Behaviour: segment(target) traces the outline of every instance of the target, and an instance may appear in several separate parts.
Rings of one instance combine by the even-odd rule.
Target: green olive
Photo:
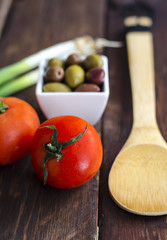
[[[45,77],[45,82],[58,82],[63,80],[64,76],[64,69],[58,66],[52,66],[54,67],[49,67],[46,71],[45,75],[44,79]]]
[[[100,55],[96,54],[91,54],[93,55],[88,55],[84,61],[83,64],[86,71],[87,71],[92,68],[97,67],[103,67],[104,62],[103,61],[102,57]]]
[[[57,83],[48,83],[44,84],[43,89],[44,92],[71,92],[72,90],[65,84],[64,83],[60,83],[56,82]]]
[[[85,73],[83,69],[79,66],[75,64],[70,66],[65,70],[65,82],[68,86],[72,88],[76,88],[78,86],[82,83],[84,82],[85,77]]]
[[[63,60],[60,59],[56,57],[53,58],[48,61],[48,67],[58,66],[64,68],[64,64]]]

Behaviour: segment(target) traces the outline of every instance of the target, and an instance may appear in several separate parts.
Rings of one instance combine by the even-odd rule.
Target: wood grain
[[[103,119],[95,126],[103,139],[104,157],[100,175],[100,187],[98,189],[99,175],[81,188],[65,191],[44,187],[39,181],[33,172],[30,161],[30,155],[15,165],[0,168],[0,239],[21,240],[30,239],[34,240],[67,239],[88,240],[96,239],[97,227],[97,216],[99,220],[99,240],[113,240],[142,240],[146,239],[155,240],[167,239],[167,217],[146,217],[133,215],[119,208],[110,197],[108,189],[108,174],[113,161],[125,142],[130,132],[132,125],[132,108],[131,91],[126,52],[126,44],[122,49],[108,49],[104,52],[109,58],[110,82],[110,98]],[[78,1],[52,0],[48,1],[42,0],[14,0],[0,43],[0,67],[10,64],[53,44],[87,34],[97,37],[105,37],[111,40],[120,40],[124,42],[124,28],[122,11],[117,8],[107,9],[107,0]],[[153,27],[155,56],[156,102],[158,123],[163,136],[167,141],[167,110],[166,106],[167,86],[166,80],[167,76],[167,51],[166,44],[167,40],[166,21],[167,3],[163,1],[157,1],[156,14]],[[38,106],[35,96],[35,86],[14,95],[29,102],[39,114],[41,122],[45,119]]]
[[[31,166],[31,154],[22,160],[22,161],[10,166],[0,168],[0,228],[0,239],[23,240],[48,240],[93,239],[97,239],[98,207],[98,191],[99,175],[97,174],[90,182],[79,188],[68,190],[60,190],[51,188],[43,185],[35,175]],[[0,42],[0,67],[10,64],[36,52],[59,42],[64,41],[87,34],[97,37],[103,36],[104,13],[105,5],[105,1],[101,0],[96,1],[98,8],[94,8],[94,2],[88,1],[77,1],[53,0],[47,1],[43,0],[14,1],[11,14],[8,20],[8,24]],[[39,115],[42,123],[45,119],[40,110],[35,97],[35,87],[31,87],[15,95],[15,96],[25,100],[33,106]],[[96,126],[97,131],[101,134],[101,125],[100,121]]]
[[[0,0],[0,39],[2,34],[2,33],[5,22],[6,22],[7,16],[11,7],[13,0]]]

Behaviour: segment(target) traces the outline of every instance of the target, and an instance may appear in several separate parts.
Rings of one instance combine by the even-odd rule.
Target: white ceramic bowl
[[[36,88],[36,95],[38,103],[43,113],[47,119],[57,116],[67,115],[71,115],[80,117],[84,119],[90,123],[90,124],[95,125],[100,119],[106,107],[108,101],[109,93],[109,83],[108,64],[108,60],[106,56],[102,56],[104,63],[105,77],[102,92],[42,92],[43,82],[43,78],[48,59],[43,59],[40,64],[39,69],[39,77]]]

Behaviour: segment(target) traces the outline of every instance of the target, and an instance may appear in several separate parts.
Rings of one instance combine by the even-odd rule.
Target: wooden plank
[[[108,188],[108,176],[111,165],[127,138],[131,129],[132,123],[132,109],[130,83],[128,71],[126,52],[126,46],[121,49],[112,49],[106,52],[110,60],[110,83],[111,93],[110,100],[105,113],[104,122],[105,122],[103,132],[103,141],[105,148],[105,155],[103,165],[101,170],[100,191],[100,212],[99,216],[100,220],[100,240],[106,240],[110,239],[125,240],[152,239],[150,240],[159,239],[167,239],[166,216],[158,217],[145,217],[131,214],[123,210],[116,205],[109,195]],[[155,74],[157,98],[157,118],[161,131],[167,141],[167,124],[166,126],[167,118],[166,98],[167,94],[167,86],[166,77],[167,79],[166,62],[167,50],[165,47],[165,43],[167,38],[166,25],[166,20],[167,3],[164,1],[156,7],[156,17],[154,21],[153,33],[154,35],[155,59]],[[124,40],[123,16],[121,15],[121,11],[115,9],[109,12],[107,21],[108,23],[107,37],[117,40]]]
[[[0,239],[25,240],[29,239],[34,240],[51,240],[62,239],[60,240],[96,239],[97,233],[98,203],[98,186],[99,178],[98,174],[89,182],[83,186],[75,189],[65,190],[54,189],[47,186],[45,188],[35,175],[31,165],[31,156],[29,155],[21,161],[13,165],[0,168]],[[43,0],[15,1],[10,16],[8,23],[8,28],[0,42],[0,67],[10,64],[53,44],[87,34],[90,34],[95,37],[102,36],[103,34],[104,11],[105,1],[101,0],[95,1],[99,8],[95,8],[94,2],[88,0],[82,1],[53,0],[47,1]],[[35,97],[35,87],[32,87],[15,95],[15,96],[25,100],[33,106],[39,115],[42,123],[45,119],[40,110]],[[95,126],[100,134],[100,123]]]
[[[0,0],[0,39],[1,37],[4,26],[5,22],[6,22],[7,16],[8,14],[13,1],[11,0]]]

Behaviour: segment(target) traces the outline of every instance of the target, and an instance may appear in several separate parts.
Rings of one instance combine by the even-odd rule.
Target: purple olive
[[[81,61],[81,56],[78,54],[72,54],[70,55],[69,55],[65,62],[65,66],[67,67],[74,64],[78,64],[79,65],[80,64],[82,60]]]
[[[99,85],[100,85],[104,82],[105,72],[103,68],[95,67],[96,68],[91,68],[86,74],[86,81],[92,83]]]
[[[58,66],[55,66],[47,68],[45,75],[45,82],[59,82],[63,80],[64,76],[64,71],[62,67]]]
[[[95,84],[88,83],[84,83],[82,84],[75,89],[75,92],[99,92],[100,91],[100,87]]]

